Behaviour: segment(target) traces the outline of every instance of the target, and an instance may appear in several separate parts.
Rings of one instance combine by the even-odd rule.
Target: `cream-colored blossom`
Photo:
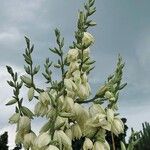
[[[59,136],[61,139],[62,144],[66,147],[69,148],[71,147],[71,139],[63,132],[65,131],[60,130],[58,131],[57,131]]]
[[[110,150],[109,143],[108,145],[107,141],[103,142],[97,141],[94,143],[93,149],[91,150]]]
[[[114,116],[114,111],[111,109],[107,109],[107,119],[109,122],[113,122]]]
[[[82,135],[82,132],[80,126],[76,123],[77,124],[73,124],[71,127],[72,134],[72,138],[73,140],[78,139],[80,139]]]
[[[83,50],[83,58],[85,59],[90,57],[90,48],[89,47]]]
[[[89,46],[93,43],[94,43],[94,38],[90,33],[86,32],[84,32],[84,35],[82,39],[82,44],[88,47]]]
[[[18,123],[18,122],[20,118],[20,114],[18,113],[16,113],[12,115],[9,119],[9,123],[11,124]]]
[[[69,62],[76,61],[79,53],[78,50],[79,49],[70,49],[67,54],[67,61]]]
[[[73,73],[75,71],[79,69],[79,64],[76,60],[75,62],[71,62],[69,66],[69,72]]]
[[[77,87],[74,82],[70,79],[64,79],[64,84],[67,90],[72,91],[73,89],[73,91],[77,90]]]
[[[71,97],[65,96],[65,97],[62,109],[67,112],[71,112],[73,109],[74,105],[74,101]]]
[[[92,105],[89,109],[90,116],[93,117],[97,114],[106,114],[106,113],[103,107],[99,104],[92,104]]]
[[[124,132],[124,125],[121,119],[117,117],[115,117],[112,123],[111,127],[111,131],[116,135],[117,135]]]
[[[50,97],[47,92],[44,92],[40,93],[39,97],[39,101],[44,104],[46,105],[50,104],[51,100]]]
[[[72,140],[73,139],[72,134],[72,132],[70,128],[65,130],[65,134]]]
[[[87,86],[83,85],[84,84],[80,84],[79,83],[77,92],[80,99],[81,100],[87,99],[89,96],[90,92]]]
[[[36,138],[36,134],[33,132],[31,132],[24,135],[24,137],[23,144],[24,148],[28,149],[33,146],[34,142],[34,141]]]
[[[43,133],[42,133],[36,138],[34,142],[34,146],[39,147],[37,148],[41,148],[48,145],[49,144],[51,140],[51,136],[46,132],[45,132]]]
[[[44,105],[43,103],[39,102],[35,105],[34,111],[35,115],[39,116],[43,116],[42,117],[47,114],[48,110],[48,105]]]
[[[74,104],[73,113],[74,111],[76,121],[77,121],[81,128],[85,127],[84,126],[84,125],[89,117],[89,113],[88,112],[84,107],[77,103]]]
[[[31,122],[30,118],[29,118],[26,116],[21,116],[19,122],[19,130],[22,130],[27,132],[31,130]]]
[[[18,131],[16,134],[15,138],[15,142],[16,144],[20,144],[23,143],[24,137],[24,135],[25,133],[21,131]]]
[[[47,149],[45,150],[59,150],[57,147],[53,145],[49,145]]]
[[[83,150],[92,150],[93,146],[93,142],[88,138],[85,138],[85,140],[83,146]]]

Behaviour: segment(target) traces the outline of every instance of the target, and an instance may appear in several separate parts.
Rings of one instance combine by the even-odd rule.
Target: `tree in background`
[[[8,150],[8,145],[7,147],[8,141],[8,133],[6,132],[3,133],[5,134],[0,135],[0,150]]]
[[[16,148],[15,146],[13,150],[21,150],[22,147],[21,144],[18,144],[17,146],[16,144]]]

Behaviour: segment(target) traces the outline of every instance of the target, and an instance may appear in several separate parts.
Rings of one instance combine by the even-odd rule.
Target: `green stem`
[[[61,56],[61,67],[62,77],[63,85],[64,83],[64,74],[65,70],[64,72],[64,67],[63,54]]]
[[[115,150],[115,145],[114,136],[112,132],[111,132],[112,144],[113,150]]]
[[[82,48],[81,53],[81,62],[80,67],[80,71],[82,71],[83,61],[83,52],[84,50]]]
[[[96,96],[91,99],[83,101],[80,101],[78,102],[79,104],[92,102],[96,99]]]

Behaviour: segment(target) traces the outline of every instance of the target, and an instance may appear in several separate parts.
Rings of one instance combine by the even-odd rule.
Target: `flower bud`
[[[79,54],[78,49],[70,49],[67,54],[67,61],[69,62],[76,61],[77,60],[78,54],[78,52]]]
[[[90,33],[86,32],[85,31],[82,39],[82,44],[86,46],[87,47],[89,47],[93,42],[94,44],[94,38]]]
[[[117,135],[124,132],[124,125],[121,119],[116,117],[115,117],[112,123],[112,125],[111,129],[114,134]]]
[[[109,122],[113,122],[114,116],[114,111],[111,109],[107,109],[107,119]]]
[[[39,148],[41,148],[48,145],[49,144],[51,140],[51,136],[46,132],[45,132],[41,134],[35,139],[34,145],[38,147]]]
[[[30,102],[33,98],[34,96],[34,89],[35,88],[31,87],[28,92],[28,98]]]
[[[72,134],[72,138],[73,140],[76,139],[80,139],[82,135],[82,132],[78,124],[76,123],[77,124],[73,124],[71,127]]]
[[[33,147],[34,141],[36,138],[36,137],[35,133],[31,132],[27,134],[25,134],[23,144],[24,148],[29,149],[32,145]]]
[[[19,125],[19,130],[22,130],[27,132],[31,130],[31,120],[26,116],[22,116],[21,118],[20,116]]]
[[[17,123],[18,122],[20,118],[20,114],[18,113],[16,113],[12,115],[9,119],[9,123],[12,124]]]
[[[47,149],[45,150],[59,150],[57,147],[53,145],[49,145]]]
[[[23,82],[28,85],[32,85],[32,80],[28,77],[27,77],[24,75],[20,77]]]
[[[92,150],[93,146],[93,142],[88,138],[85,138],[85,140],[83,146],[83,150]]]

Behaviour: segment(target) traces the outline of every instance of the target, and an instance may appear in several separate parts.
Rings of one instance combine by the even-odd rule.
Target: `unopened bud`
[[[28,85],[31,85],[32,84],[32,80],[28,77],[27,77],[24,75],[20,77],[23,82]]]
[[[35,88],[31,87],[28,92],[28,98],[30,102],[33,98],[34,96],[34,89]]]

